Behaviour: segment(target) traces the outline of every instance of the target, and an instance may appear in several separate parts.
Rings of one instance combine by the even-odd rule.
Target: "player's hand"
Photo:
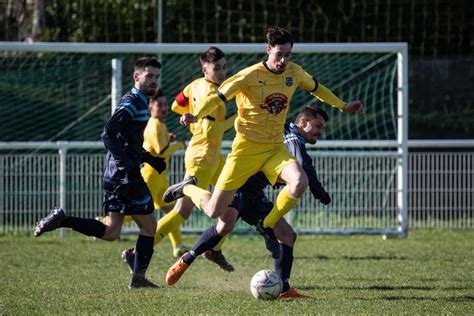
[[[193,115],[190,113],[184,113],[180,118],[180,124],[184,126],[187,126],[193,123],[197,122],[197,118]]]
[[[326,191],[319,199],[322,204],[327,205],[331,203],[331,199],[329,194]]]
[[[176,134],[172,133],[169,133],[169,142],[172,142],[176,140]]]
[[[364,108],[361,102],[359,101],[353,101],[346,103],[344,108],[344,112],[354,113],[363,114],[364,112]]]
[[[145,152],[142,156],[142,161],[147,163],[151,166],[160,174],[166,169],[166,163],[165,158],[160,157],[156,157],[152,155],[148,152]]]

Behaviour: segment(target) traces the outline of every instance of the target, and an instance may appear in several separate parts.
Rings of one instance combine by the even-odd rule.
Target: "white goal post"
[[[408,230],[408,182],[407,177],[408,163],[408,47],[406,43],[346,43],[340,44],[294,43],[293,56],[302,58],[296,61],[305,68],[313,66],[317,68],[321,66],[312,56],[318,56],[319,60],[327,62],[328,69],[347,66],[360,59],[358,54],[366,56],[373,54],[377,57],[372,61],[361,62],[361,68],[351,75],[341,74],[340,78],[347,79],[346,86],[337,88],[344,92],[361,80],[366,80],[364,87],[348,92],[347,98],[365,94],[367,103],[382,97],[393,98],[394,107],[383,108],[387,103],[382,102],[380,107],[368,108],[381,113],[395,111],[392,117],[393,123],[386,124],[395,130],[377,139],[370,137],[372,131],[378,128],[371,125],[377,124],[376,115],[372,112],[366,113],[367,121],[351,120],[338,116],[336,120],[341,130],[356,130],[360,124],[369,132],[357,132],[355,136],[349,131],[347,139],[334,139],[320,141],[315,147],[309,148],[322,179],[331,174],[323,168],[329,168],[335,175],[329,186],[335,193],[332,206],[328,208],[310,201],[312,197],[307,193],[295,211],[290,213],[290,217],[299,231],[307,233],[380,234],[407,236]],[[217,46],[230,56],[244,56],[238,70],[254,63],[249,56],[258,55],[260,59],[265,52],[265,44],[230,44],[210,43],[190,44],[184,43],[146,44],[98,43],[35,43],[1,42],[0,51],[4,54],[24,53],[39,54],[43,53],[60,54],[88,54],[112,56],[117,53],[117,58],[111,58],[111,87],[109,93],[113,106],[126,86],[124,74],[128,77],[127,70],[122,62],[123,55],[152,54],[169,61],[175,67],[185,63],[180,56],[189,56],[193,61],[197,61],[197,56],[211,46]],[[389,70],[383,75],[365,79],[364,74],[368,75],[393,56],[394,71]],[[360,184],[365,187],[348,197],[344,190],[351,190],[351,185]],[[376,183],[372,186],[357,179],[357,175],[372,177]],[[178,79],[188,83],[193,79],[183,70]],[[368,93],[369,88],[377,90],[383,83],[387,84],[381,96],[377,91]],[[336,176],[341,176],[347,183],[339,185]],[[191,223],[188,227],[190,231],[202,228]],[[164,73],[164,80],[172,74],[171,68]],[[312,221],[304,222],[300,216],[312,217]],[[331,59],[333,55],[341,55],[345,60]],[[387,217],[383,215],[385,206],[391,213]],[[181,175],[176,173],[171,182],[177,181]],[[331,212],[338,215],[334,220],[329,220]],[[323,78],[329,81],[330,70]],[[359,193],[371,197],[354,197]],[[360,206],[362,210],[349,210]],[[378,56],[385,53],[391,57]],[[346,218],[349,222],[341,224]],[[366,168],[373,168],[369,173]],[[366,217],[362,222],[359,217]]]

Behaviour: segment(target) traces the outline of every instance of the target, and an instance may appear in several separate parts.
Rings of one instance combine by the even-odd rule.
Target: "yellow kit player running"
[[[232,146],[232,152],[228,155],[225,165],[212,194],[194,185],[197,180],[189,176],[181,182],[170,187],[165,193],[164,200],[170,201],[185,195],[190,197],[194,203],[211,217],[219,217],[224,230],[231,230],[235,224],[224,217],[228,217],[229,208],[235,193],[246,181],[251,176],[261,170],[273,185],[277,179],[287,184],[279,194],[272,210],[264,219],[257,224],[257,229],[268,241],[269,249],[275,258],[280,257],[280,248],[272,229],[277,221],[294,207],[308,185],[308,179],[301,167],[284,147],[283,140],[284,125],[292,96],[297,88],[305,90],[320,100],[333,106],[344,112],[363,113],[363,107],[360,101],[345,102],[340,99],[297,64],[290,62],[293,44],[293,39],[288,31],[279,27],[270,27],[266,35],[268,59],[245,69],[223,82],[216,92],[208,96],[198,111],[193,113],[185,113],[181,118],[182,125],[187,125],[203,118],[211,112],[224,107],[224,103],[235,97],[238,109],[238,115],[235,126],[237,133]]]
[[[221,154],[221,145],[224,132],[232,127],[237,115],[230,116],[226,121],[226,110],[224,106],[211,111],[205,116],[189,126],[192,137],[185,152],[185,161],[186,177],[192,176],[198,179],[198,187],[205,189],[215,184],[224,164],[224,159]],[[226,79],[227,65],[224,53],[218,47],[211,47],[199,57],[204,76],[193,81],[184,88],[176,97],[171,109],[178,114],[191,113],[197,113],[200,109],[204,100],[209,94],[214,93],[220,84]],[[176,204],[172,210],[158,221],[157,231],[155,237],[155,245],[161,241],[166,234],[182,224],[189,217],[194,205],[190,199],[186,198],[177,199]],[[204,257],[214,262],[226,271],[230,272],[234,270],[233,266],[226,260],[222,253],[222,242],[214,248],[204,253]],[[129,254],[127,262],[133,264],[133,259]]]
[[[149,107],[151,115],[144,133],[144,142],[143,147],[154,156],[164,157],[168,167],[169,165],[170,157],[175,150],[184,150],[184,143],[180,142],[174,142],[176,136],[168,131],[166,124],[166,118],[168,111],[168,101],[162,90],[158,89],[153,97],[151,98]],[[151,192],[154,203],[155,209],[161,209],[164,213],[168,213],[173,209],[174,203],[165,203],[162,198],[163,193],[169,186],[167,169],[159,175],[149,164],[145,163],[141,169],[141,173]],[[188,250],[182,244],[182,240],[180,227],[176,226],[168,234],[173,247],[173,256],[178,257]]]

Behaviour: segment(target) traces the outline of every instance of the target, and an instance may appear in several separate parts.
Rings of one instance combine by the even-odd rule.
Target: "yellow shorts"
[[[151,193],[153,200],[155,209],[162,208],[169,205],[173,205],[175,203],[165,203],[162,198],[165,191],[169,186],[168,176],[166,170],[159,174],[154,168],[149,165],[145,163],[141,169],[141,174]]]
[[[224,166],[225,162],[225,158],[220,155],[220,160],[215,163],[214,165],[210,166],[202,166],[198,165],[188,166],[186,169],[186,173],[185,177],[190,176],[195,176],[197,179],[197,186],[203,189],[207,190],[210,185],[215,186],[218,178]]]
[[[266,143],[258,143],[250,141],[241,136],[236,136],[232,146],[232,151],[227,157],[226,162],[216,185],[216,188],[222,190],[237,190],[246,182],[248,178],[260,171],[264,173],[272,185],[274,185],[283,168],[289,164],[295,162],[295,159],[287,150],[283,143],[272,144]]]

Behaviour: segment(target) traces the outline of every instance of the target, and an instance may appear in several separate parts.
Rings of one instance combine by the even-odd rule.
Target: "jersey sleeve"
[[[154,156],[158,156],[162,148],[162,144],[159,143],[159,133],[158,129],[154,120],[149,120],[149,121],[145,130],[144,135],[146,142],[149,145],[145,149],[149,152]]]
[[[126,100],[118,105],[113,115],[107,122],[102,133],[101,138],[106,148],[112,155],[117,163],[118,168],[122,170],[130,170],[133,166],[132,161],[128,158],[123,150],[124,146],[124,141],[120,134],[123,129],[132,119],[136,110],[134,105]]]
[[[319,84],[315,92],[310,92],[313,96],[317,97],[320,100],[338,109],[343,113],[344,109],[346,103],[340,99],[331,91],[328,88],[321,84]]]
[[[189,113],[190,111],[189,103],[190,93],[190,85],[188,85],[181,91],[176,95],[175,99],[172,104],[171,109],[174,112],[181,115],[185,113]]]
[[[338,108],[341,112],[344,110],[345,102],[340,99],[331,91],[326,87],[318,82],[315,78],[305,71],[304,69],[300,68],[299,77],[299,87],[307,91],[315,97],[320,100],[334,107]]]
[[[206,97],[201,108],[194,114],[198,119],[210,114],[211,113],[220,106],[225,106],[225,102],[226,102],[234,98],[238,93],[244,89],[245,85],[245,77],[239,73],[224,81],[218,89],[213,93]]]
[[[298,82],[300,88],[305,90],[311,93],[315,91],[318,87],[319,84],[317,80],[303,69],[301,68],[300,67],[298,74],[298,78],[299,78]]]

